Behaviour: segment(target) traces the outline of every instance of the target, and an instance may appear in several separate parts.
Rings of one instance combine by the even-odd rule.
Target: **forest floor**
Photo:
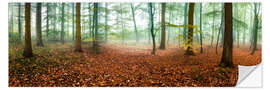
[[[196,51],[196,56],[184,56],[184,50],[176,46],[170,46],[164,50],[157,49],[156,55],[151,55],[151,45],[127,45],[105,44],[100,47],[100,54],[94,54],[88,44],[83,44],[83,53],[74,52],[73,46],[70,42],[65,44],[48,44],[43,47],[39,47],[33,46],[34,57],[30,58],[22,58],[23,47],[22,45],[18,46],[18,45],[9,44],[9,86],[20,86],[18,87],[27,86],[81,86],[137,86],[141,87],[148,86],[174,86],[172,87],[181,86],[235,86],[238,78],[238,68],[222,68],[218,67],[221,58],[222,48],[218,48],[218,54],[215,53],[215,48],[206,47],[205,45],[203,55]],[[236,65],[255,65],[261,63],[261,49],[257,50],[254,55],[250,55],[250,50],[247,48],[237,48],[235,47],[233,51],[233,63]]]

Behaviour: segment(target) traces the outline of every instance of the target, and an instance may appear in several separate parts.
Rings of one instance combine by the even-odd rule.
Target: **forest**
[[[35,2],[30,3],[12,2],[8,4],[8,71],[9,87],[109,87],[195,87],[232,87],[236,85],[238,78],[238,65],[251,66],[261,63],[262,45],[262,11],[261,3],[217,3],[169,2],[165,3],[147,2],[78,2],[74,3],[54,2]]]

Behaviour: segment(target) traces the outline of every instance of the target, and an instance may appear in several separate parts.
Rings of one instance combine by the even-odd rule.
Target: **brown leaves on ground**
[[[9,50],[9,86],[235,86],[237,81],[238,73],[238,68],[219,68],[218,66],[221,56],[221,48],[219,48],[219,52],[216,56],[214,48],[205,48],[203,55],[197,52],[195,56],[184,56],[184,50],[176,46],[170,46],[164,50],[157,50],[156,55],[151,55],[151,45],[136,45],[138,46],[122,45],[108,44],[101,46],[101,54],[96,54],[92,53],[91,48],[87,47],[90,45],[84,45],[83,53],[74,52],[72,45],[68,43],[64,45],[58,44],[50,44],[43,48],[41,47],[34,47],[35,57],[29,58],[23,58],[22,55],[23,48],[19,46],[10,45]],[[234,48],[233,59],[235,64],[248,65],[255,65],[261,62],[261,52],[260,48],[254,55],[249,55],[251,51],[244,49]]]

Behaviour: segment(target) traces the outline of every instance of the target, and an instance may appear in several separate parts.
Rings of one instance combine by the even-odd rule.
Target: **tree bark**
[[[213,15],[213,20],[212,31],[211,44],[211,48],[212,46],[212,45],[214,37],[215,25],[215,21],[214,23],[215,17],[215,15]],[[213,11],[215,11],[215,4],[213,2]]]
[[[74,38],[75,34],[74,36],[75,30],[74,18],[75,16],[75,8],[74,10],[75,6],[73,2],[72,5],[72,40],[74,40]]]
[[[108,23],[108,11],[109,13],[108,8],[108,3],[105,3],[105,42],[109,41],[108,40],[108,26],[109,28]],[[136,36],[136,38],[137,38],[137,37]]]
[[[64,43],[64,32],[65,34],[64,29],[64,9],[65,7],[63,2],[62,4],[62,10],[61,23],[61,41],[63,45]]]
[[[232,3],[225,3],[224,6],[225,10],[224,15],[225,13],[225,28],[224,35],[225,33],[224,37],[225,36],[224,40],[223,51],[221,61],[219,65],[221,67],[234,67],[232,60],[233,59],[232,57],[233,53],[232,55],[233,51],[232,53],[233,49],[233,29],[232,24],[233,26],[232,17],[233,14],[232,9]]]
[[[163,50],[165,49],[166,36],[166,32],[165,19],[166,5],[166,3],[162,3],[162,14],[161,18],[162,16],[161,21],[161,27],[162,31],[161,36],[161,40],[160,49]]]
[[[31,5],[30,3],[26,3],[25,6],[25,47],[23,52],[23,56],[29,58],[27,57],[32,57],[33,55],[32,51],[31,36]]]
[[[188,3],[185,3],[184,17],[184,25],[187,25],[188,24],[187,20],[188,22],[187,18],[188,20]],[[183,35],[184,38],[183,38],[185,42],[183,43],[186,43],[187,37],[187,28],[184,28]]]
[[[42,17],[41,13],[42,9],[42,4],[41,3],[37,3],[36,14],[36,27],[37,41],[36,45],[39,46],[44,46],[42,40],[42,29],[41,31],[42,27]]]
[[[155,54],[156,44],[155,45],[155,40],[154,27],[154,17],[153,19],[154,15],[154,12],[152,10],[152,3],[149,3],[149,11],[150,9],[149,15],[151,22],[151,28],[150,28],[152,39],[153,46],[152,53],[150,54]]]
[[[185,53],[185,55],[195,55],[193,51],[193,28],[189,28],[188,31],[188,38],[187,45],[188,45],[187,49]],[[193,19],[194,9],[195,3],[190,3],[189,5],[188,20],[188,25],[192,25],[193,27]]]
[[[99,53],[98,42],[99,41],[98,38],[99,40],[98,35],[98,9],[99,11],[98,6],[99,6],[98,3],[94,3],[94,17],[93,15],[94,23],[93,21],[94,25],[94,34],[93,47],[93,51],[94,49],[95,53]]]
[[[134,30],[136,35],[136,42],[139,42],[139,39],[137,29],[135,16],[135,12],[133,4],[131,2],[130,6],[131,5],[132,14],[134,26]]]
[[[202,37],[202,24],[203,26],[202,21],[202,3],[200,3],[200,45],[201,45],[200,49],[200,53],[203,53],[203,49],[202,44],[203,46]]]
[[[46,6],[47,11],[46,12],[47,16],[46,17],[46,35],[48,39],[49,31],[49,15],[50,17],[49,12],[49,3],[47,3]]]
[[[19,8],[18,13],[18,28],[19,36],[19,40],[21,43],[22,31],[21,18],[21,3],[18,3],[18,10]]]
[[[254,27],[253,31],[254,29],[253,34],[253,42],[251,55],[253,55],[257,49],[257,40],[258,26],[258,18],[257,7],[257,3],[254,3],[254,8],[255,6],[254,11]]]
[[[222,9],[221,22],[220,27],[218,33],[217,41],[216,46],[216,54],[218,54],[218,49],[217,51],[218,47],[219,39],[221,31],[223,31],[224,27],[224,5],[222,5]]]
[[[82,52],[81,45],[81,27],[80,22],[81,24],[80,15],[80,10],[81,4],[80,3],[76,3],[76,38],[75,51],[78,52]]]

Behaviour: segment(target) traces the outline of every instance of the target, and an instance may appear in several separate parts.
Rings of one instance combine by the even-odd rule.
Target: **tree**
[[[91,36],[92,35],[91,30],[92,27],[91,26],[92,22],[91,24],[92,18],[90,12],[91,14],[91,8],[90,4],[92,3],[89,3],[88,6],[88,13],[89,13],[88,17],[89,21],[88,20],[89,30],[90,33],[88,34]]]
[[[165,21],[165,17],[166,7],[166,3],[162,3],[162,13],[161,11],[162,15],[161,18],[162,16],[161,25],[162,31],[161,36],[161,40],[160,49],[164,49],[163,50],[165,49],[166,35],[166,31],[165,28],[166,30]]]
[[[98,42],[98,13],[99,9],[98,11],[99,7],[98,9],[99,4],[98,3],[94,3],[94,13],[93,17],[94,23],[93,21],[94,25],[94,35],[93,46],[93,50],[96,52],[94,53],[99,53]]]
[[[258,30],[258,22],[259,24],[258,19],[258,12],[257,7],[258,9],[257,4],[258,3],[254,3],[254,24],[253,31],[254,29],[253,34],[253,42],[251,55],[253,55],[257,49],[257,38],[258,34],[257,36]]]
[[[30,3],[26,3],[25,6],[25,47],[23,52],[23,56],[26,57],[32,57],[33,55],[32,51],[31,38],[31,5]]]
[[[202,40],[202,3],[200,3],[200,46],[201,44],[200,49],[200,53],[203,53]]]
[[[22,30],[21,21],[21,3],[18,3],[18,27],[19,37],[19,41],[21,41]]]
[[[218,53],[218,49],[217,51],[219,41],[219,37],[221,32],[225,30],[223,30],[224,28],[224,5],[222,3],[222,12],[221,10],[222,13],[221,18],[221,22],[220,27],[218,33],[217,41],[216,46],[216,55]]]
[[[232,17],[233,14],[232,9],[232,3],[225,3],[224,6],[225,22],[225,26],[224,35],[225,33],[224,42],[222,56],[221,61],[219,65],[221,67],[234,67],[232,60],[232,56],[233,44],[233,29],[232,24],[233,26]]]
[[[73,2],[72,5],[72,40],[74,40],[74,35],[75,37],[74,33],[75,29],[74,31],[75,27],[74,21],[75,13],[75,9],[74,11],[75,6]]]
[[[80,3],[76,3],[76,36],[75,51],[78,52],[82,52],[81,45],[81,26],[80,23],[81,25],[80,14],[81,4]]]
[[[212,45],[214,37],[215,25],[215,15],[214,13],[213,18],[212,31],[211,46],[212,48]],[[215,4],[213,2],[213,12],[215,12]]]
[[[120,17],[121,27],[122,33],[121,31],[122,44],[123,44],[125,39],[124,36],[125,30],[124,30],[123,17],[123,10],[121,2],[120,4]]]
[[[105,3],[105,42],[109,41],[108,40],[108,26],[109,28],[108,23],[108,14],[109,12],[108,7],[108,3]]]
[[[185,3],[184,17],[184,25],[187,25],[189,23],[187,22],[188,16],[188,3]],[[187,33],[187,28],[184,28],[183,35],[184,40],[187,40],[187,35],[186,37]]]
[[[187,45],[188,45],[187,49],[185,53],[185,55],[195,55],[193,51],[193,46],[192,48],[193,44],[193,28],[194,27],[188,29],[188,38]],[[190,3],[189,5],[188,20],[188,25],[193,26],[193,21],[194,9],[195,3]]]
[[[136,36],[136,42],[140,41],[139,40],[137,29],[136,25],[135,12],[133,4],[131,2],[130,6],[131,6],[133,20],[134,25],[134,29]]]
[[[61,22],[61,41],[63,45],[64,43],[64,18],[65,20],[64,15],[64,9],[65,5],[66,4],[62,3],[62,9],[61,7],[62,11]]]
[[[154,18],[154,12],[152,7],[152,3],[149,3],[149,11],[150,9],[149,14],[151,24],[150,22],[151,26],[151,28],[150,29],[153,43],[153,47],[152,52],[151,54],[155,54],[156,44],[155,45],[155,40],[154,27],[154,21],[153,16]]]
[[[44,46],[42,40],[42,29],[41,31],[42,27],[42,17],[41,13],[42,9],[42,4],[41,3],[37,3],[36,14],[36,28],[37,40],[36,38],[37,42],[36,45],[39,46]]]
[[[47,38],[49,34],[49,15],[50,17],[49,12],[50,6],[49,8],[49,3],[47,3],[46,6],[47,10],[46,11],[47,16],[46,17],[46,34]]]

